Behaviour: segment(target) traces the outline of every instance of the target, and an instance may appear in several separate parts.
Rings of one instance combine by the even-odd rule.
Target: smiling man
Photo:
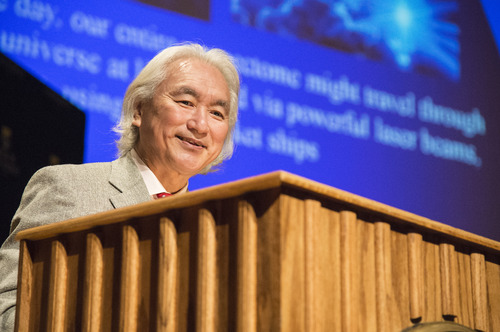
[[[63,165],[46,167],[36,172],[25,189],[20,205],[12,221],[10,235],[0,249],[0,331],[10,331],[14,330],[19,244],[15,239],[15,234],[24,229],[135,204],[173,194],[181,194],[187,191],[188,181],[194,175],[208,173],[224,160],[231,157],[233,149],[232,133],[237,117],[239,79],[237,71],[230,56],[220,49],[208,49],[196,44],[186,44],[167,48],[152,59],[130,85],[124,97],[121,120],[115,129],[121,136],[118,142],[119,158],[112,162],[77,165]]]
[[[209,64],[198,59],[179,59],[168,66],[167,77],[158,87],[151,100],[135,108],[133,124],[139,131],[138,139],[135,149],[138,155],[153,172],[168,192],[176,192],[185,186],[189,178],[198,173],[206,167],[220,154],[229,129],[230,99],[228,86],[221,72]]]

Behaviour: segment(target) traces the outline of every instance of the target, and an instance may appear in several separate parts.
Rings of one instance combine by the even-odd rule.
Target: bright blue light
[[[253,22],[258,27],[285,35],[290,35],[335,47],[339,45],[344,50],[354,53],[364,53],[369,57],[377,59],[389,59],[406,71],[424,68],[428,71],[440,72],[453,79],[460,78],[459,47],[458,39],[459,27],[449,19],[458,9],[457,0],[314,0],[231,0],[240,4],[236,18],[243,23]]]
[[[455,12],[458,6],[456,2],[436,2],[421,0],[406,1],[402,0],[373,0],[373,10],[369,19],[373,25],[382,31],[383,39],[393,54],[394,60],[401,68],[406,69],[412,68],[418,65],[419,58],[424,58],[433,63],[435,67],[452,78],[458,79],[460,75],[460,65],[458,60],[459,46],[458,40],[459,28],[454,24],[444,19],[451,13]]]
[[[421,64],[422,58],[429,65],[453,79],[458,79],[460,75],[459,53],[460,49],[458,39],[459,29],[457,25],[449,21],[449,16],[458,10],[458,5],[456,1],[417,0],[366,0],[364,13],[349,0],[345,0],[332,7],[332,15],[340,17],[346,30],[356,32],[365,36],[366,40],[375,45],[385,44],[392,54],[393,61],[401,68],[405,70],[411,70]]]
[[[412,23],[412,15],[410,11],[406,5],[402,4],[402,5],[398,6],[395,11],[395,19],[398,24],[401,28],[408,28]]]

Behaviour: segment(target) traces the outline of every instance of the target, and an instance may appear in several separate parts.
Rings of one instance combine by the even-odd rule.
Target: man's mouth
[[[206,146],[204,145],[199,141],[195,139],[188,138],[180,136],[177,135],[176,137],[182,141],[186,142],[192,145],[199,147],[206,148]]]

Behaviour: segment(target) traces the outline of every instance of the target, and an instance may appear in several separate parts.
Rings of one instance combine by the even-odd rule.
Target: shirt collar
[[[134,162],[138,168],[147,188],[150,195],[154,197],[159,193],[163,193],[164,192],[169,193],[163,186],[152,171],[150,169],[142,160],[133,148],[130,152],[132,158]],[[183,193],[187,192],[188,185],[184,186],[184,187],[174,194]]]

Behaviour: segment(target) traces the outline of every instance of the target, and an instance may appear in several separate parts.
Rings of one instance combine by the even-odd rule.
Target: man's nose
[[[188,129],[197,131],[199,133],[204,134],[208,132],[208,109],[202,106],[197,106],[193,111],[190,118],[188,119],[187,123]]]

